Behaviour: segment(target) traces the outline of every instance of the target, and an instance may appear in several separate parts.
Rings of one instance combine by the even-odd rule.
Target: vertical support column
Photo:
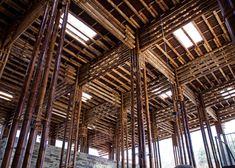
[[[181,127],[179,111],[178,106],[178,94],[177,89],[174,83],[172,86],[172,96],[173,102],[174,114],[173,112],[174,118],[173,125],[174,129],[176,150],[178,154],[178,159],[176,163],[179,164],[184,164],[183,155],[185,155],[185,153],[183,139],[180,129]],[[186,160],[185,158],[185,162],[186,164]]]
[[[228,144],[227,141],[227,139],[224,133],[224,131],[222,125],[222,124],[219,113],[220,112],[216,111],[217,121],[216,120],[215,125],[218,141],[219,147],[221,151],[221,156],[222,154],[221,159],[222,159],[221,161],[222,163],[220,164],[227,165],[232,165],[232,159],[230,154],[227,148],[225,146],[224,148],[223,142],[226,146]]]
[[[125,132],[124,129],[124,101],[123,94],[121,94],[121,101],[120,116],[120,122],[121,128],[120,126],[121,140],[121,168],[124,168],[125,166],[125,162],[124,162],[125,160],[124,153],[125,147],[124,149],[125,145],[124,132]]]
[[[139,36],[137,31],[136,42],[136,47],[137,48],[133,49],[133,54],[132,56],[134,61],[133,62],[133,68],[135,73],[136,79],[136,90],[137,108],[137,114],[138,132],[138,143],[139,161],[139,166],[142,168],[146,168],[146,154],[145,147],[146,143],[145,141],[145,137],[144,122],[143,124],[144,118],[143,114],[142,97],[142,92],[141,83],[142,85],[141,76],[140,62],[139,45]]]
[[[116,150],[116,157],[117,167],[119,167],[120,157],[120,135],[119,137],[120,129],[119,130],[120,122],[120,117],[118,117],[116,127],[115,136],[115,140],[116,148],[115,146]]]
[[[48,25],[48,29],[44,39],[43,47],[43,51],[40,58],[33,82],[32,89],[30,94],[29,99],[28,105],[25,112],[22,126],[19,139],[16,150],[14,158],[13,157],[12,167],[21,167],[21,165],[25,151],[26,147],[27,138],[29,131],[32,118],[35,106],[38,93],[42,76],[44,69],[45,60],[47,55],[47,49],[49,42],[51,38],[53,27],[57,10],[58,2],[59,1],[55,0],[52,5],[52,8],[50,17]]]
[[[44,32],[46,27],[47,17],[48,19],[49,9],[50,7],[48,3],[47,2],[43,16],[39,32],[38,31],[37,39],[34,45],[32,56],[29,64],[27,70],[24,83],[21,91],[21,95],[19,101],[17,105],[16,112],[15,112],[10,132],[8,139],[7,144],[2,163],[1,167],[4,168],[8,168],[9,166],[15,140],[16,134],[19,124],[20,116],[22,115],[25,103],[28,96],[29,88],[32,78],[35,66],[35,63],[37,59],[39,52],[40,44],[43,37]]]
[[[150,117],[149,106],[148,92],[147,83],[146,65],[144,62],[143,65],[144,63],[143,72],[144,88],[145,107],[145,112],[147,128],[148,145],[149,151],[149,164],[150,168],[154,168],[155,167],[153,161],[153,154],[152,137],[152,133]]]
[[[177,82],[177,84],[178,91],[180,102],[180,111],[181,113],[183,126],[185,138],[186,146],[188,155],[189,163],[190,165],[196,168],[196,164],[193,150],[192,146],[192,142],[189,128],[188,123],[188,119],[187,114],[185,108],[184,95],[183,97],[182,89],[179,85]]]
[[[134,91],[135,89],[135,85],[136,81],[135,83],[133,64],[134,66],[134,57],[132,56],[132,52],[134,51],[130,51],[131,57],[131,77],[130,75],[131,81],[131,135],[132,139],[131,137],[132,151],[132,168],[136,168],[136,164],[135,147],[135,120],[136,122],[135,117],[135,95]]]
[[[57,35],[58,30],[59,26],[60,16],[60,10],[58,10],[55,22],[55,26],[54,26],[52,35],[50,43],[47,54],[46,63],[45,62],[44,72],[41,84],[40,89],[39,95],[37,99],[37,103],[35,108],[34,111],[34,115],[36,115],[32,117],[30,134],[29,136],[26,150],[23,163],[23,167],[26,168],[30,167],[31,159],[36,140],[37,132],[36,123],[38,120],[39,122],[42,114],[43,104],[45,101],[46,103],[45,97],[47,86],[49,75],[50,70],[51,66],[51,62],[53,57],[53,53]]]
[[[59,167],[62,168],[63,164],[64,155],[65,149],[65,144],[67,137],[67,131],[69,119],[70,114],[71,110],[71,107],[73,102],[72,102],[74,94],[75,93],[70,93],[69,101],[68,102],[67,111],[66,118],[64,122],[65,126],[64,127],[63,142],[62,146],[60,159],[60,163]],[[75,89],[75,86],[74,87]]]
[[[61,34],[60,36],[59,43],[56,54],[55,65],[51,82],[49,95],[48,99],[48,103],[46,109],[45,117],[46,119],[42,125],[42,135],[41,133],[42,138],[40,143],[39,152],[37,160],[36,167],[39,168],[43,167],[44,158],[45,156],[46,144],[48,137],[49,128],[52,112],[53,103],[55,99],[55,88],[57,84],[57,80],[58,78],[60,65],[63,47],[64,42],[65,32],[67,22],[69,5],[70,5],[70,1],[68,0],[65,4],[64,16],[62,25],[61,30]],[[58,1],[54,0],[57,2],[54,2],[58,4]]]
[[[199,101],[202,108],[204,120],[206,124],[208,135],[212,151],[212,152],[214,159],[216,167],[220,167],[220,165],[216,150],[215,144],[214,142],[212,133],[210,123],[207,112],[206,113],[205,106],[202,95],[200,93],[199,97]]]
[[[212,160],[211,159],[210,150],[209,148],[207,139],[204,126],[204,119],[202,109],[202,104],[201,106],[200,102],[199,100],[197,107],[198,111],[198,115],[200,126],[201,131],[204,145],[205,150],[207,159],[208,165],[209,168],[213,168]]]
[[[114,160],[114,147],[112,143],[110,143],[109,146],[109,158],[110,160]]]

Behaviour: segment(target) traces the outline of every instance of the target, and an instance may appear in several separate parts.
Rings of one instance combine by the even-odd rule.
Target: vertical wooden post
[[[19,125],[19,117],[22,115],[23,111],[27,96],[28,96],[29,85],[30,85],[34,70],[35,64],[39,51],[41,41],[43,37],[49,12],[49,4],[47,3],[43,16],[39,32],[38,31],[37,39],[34,45],[32,56],[27,70],[24,83],[21,91],[21,95],[19,101],[17,105],[16,112],[15,112],[10,132],[8,139],[7,144],[4,155],[1,167],[4,168],[8,168],[9,166],[10,161],[14,144],[15,142],[16,133]]]
[[[36,167],[39,168],[43,167],[44,158],[45,156],[46,144],[48,137],[49,128],[52,112],[53,103],[55,99],[55,88],[57,84],[57,80],[58,78],[60,65],[63,47],[65,34],[66,27],[68,15],[68,11],[70,3],[70,0],[66,1],[64,13],[63,21],[61,29],[61,33],[59,43],[56,54],[55,67],[54,69],[50,87],[50,90],[48,99],[48,103],[46,109],[45,117],[46,119],[42,125],[42,132],[41,136],[42,138],[40,144]],[[54,2],[58,4],[58,1],[54,0],[56,1]]]
[[[207,129],[209,139],[212,151],[212,152],[215,162],[216,167],[220,167],[220,165],[216,150],[215,144],[214,142],[212,133],[210,124],[209,119],[207,113],[205,109],[205,106],[202,95],[200,93],[199,98],[199,100],[202,108],[203,114]]]
[[[63,141],[62,146],[60,159],[60,163],[59,167],[62,168],[63,164],[63,161],[65,149],[65,144],[67,136],[67,131],[69,118],[72,104],[73,94],[75,93],[70,93],[69,102],[68,101],[67,111],[66,118],[64,122],[65,124],[64,128]],[[75,86],[74,87],[75,89]]]
[[[226,145],[228,144],[227,139],[224,132],[222,125],[222,124],[219,113],[220,112],[216,111],[217,121],[215,122],[215,126],[219,145],[219,147],[221,150],[222,158],[222,162],[226,165],[232,165],[232,159],[227,148],[223,146],[225,145],[222,144],[223,141]]]
[[[131,81],[131,135],[132,139],[131,137],[132,151],[132,168],[135,168],[136,167],[136,163],[135,148],[135,108],[134,110],[135,106],[135,95],[134,91],[135,87],[134,70],[133,68],[134,62],[134,57],[132,55],[132,51],[130,51],[131,59],[131,77],[130,75]]]
[[[76,118],[75,122],[76,121],[74,126],[75,128],[75,135],[74,150],[74,154],[72,166],[75,167],[76,163],[76,159],[78,150],[78,146],[79,134],[80,116],[81,114],[82,98],[82,89],[83,91],[82,87],[79,87],[78,93],[77,97],[78,96],[77,100],[75,104],[75,110]],[[88,129],[87,131],[87,137],[88,135]],[[90,148],[86,149],[89,150],[89,149]],[[87,145],[89,145],[88,143]]]
[[[124,101],[123,94],[121,94],[121,101],[120,116],[120,122],[121,128],[120,126],[121,131],[120,129],[121,137],[121,167],[123,168],[125,167],[125,163],[124,160],[125,162],[124,152],[125,148],[123,147],[125,147],[124,143],[125,145],[124,134]]]
[[[55,1],[52,6],[51,16],[49,21],[48,28],[43,45],[43,52],[42,52],[40,60],[38,64],[37,71],[36,71],[34,79],[32,88],[29,99],[28,106],[25,113],[19,139],[16,150],[14,158],[12,164],[13,167],[20,167],[22,162],[26,147],[27,138],[30,127],[30,125],[35,106],[39,88],[42,77],[43,70],[45,60],[47,53],[47,48],[51,37],[56,14],[58,1]]]
[[[30,167],[31,159],[34,147],[36,140],[37,133],[36,124],[36,120],[37,122],[42,114],[42,110],[43,104],[45,101],[45,97],[48,80],[51,64],[52,59],[53,55],[54,48],[58,30],[60,18],[60,10],[58,10],[56,18],[55,24],[52,35],[49,47],[47,54],[46,62],[45,64],[44,73],[41,85],[40,91],[35,109],[34,115],[35,115],[32,119],[31,124],[32,124],[29,137],[28,140],[25,156],[24,155],[23,167],[26,168]]]
[[[177,87],[176,85],[177,89],[177,93],[179,94],[180,109],[182,120],[184,132],[186,145],[187,149],[188,157],[190,165],[191,165],[196,168],[196,164],[193,150],[192,146],[192,142],[189,128],[188,123],[188,119],[185,108],[184,97],[182,92],[182,88],[179,85],[177,80]]]
[[[153,157],[153,153],[152,140],[151,123],[150,118],[149,105],[148,92],[147,85],[147,81],[146,66],[144,62],[143,73],[144,90],[145,106],[145,112],[147,128],[148,145],[149,151],[149,162],[150,168],[154,168]]]
[[[136,91],[137,107],[137,114],[138,132],[138,144],[139,160],[139,164],[141,168],[146,168],[146,152],[145,147],[146,143],[145,141],[145,137],[144,122],[143,124],[144,118],[143,114],[142,97],[142,90],[141,86],[142,82],[141,77],[140,60],[139,47],[139,40],[138,33],[137,31],[136,42],[136,48],[132,50],[134,51],[132,56],[134,61],[133,67],[135,71],[136,83],[135,82],[136,87]]]
[[[213,168],[212,160],[211,159],[210,150],[208,144],[207,138],[206,135],[203,120],[204,122],[204,118],[202,112],[200,101],[199,100],[197,108],[198,110],[198,115],[200,126],[201,131],[204,145],[205,150],[207,159],[208,165],[209,168]]]
[[[179,160],[178,159],[178,164],[182,164],[184,163],[183,160],[183,151],[184,149],[182,141],[183,139],[182,140],[182,135],[180,129],[181,127],[180,118],[178,106],[178,94],[177,89],[175,84],[171,86],[172,94],[173,105],[175,118],[174,117],[173,127],[174,125],[174,130],[176,138],[177,148],[178,152],[178,156]]]

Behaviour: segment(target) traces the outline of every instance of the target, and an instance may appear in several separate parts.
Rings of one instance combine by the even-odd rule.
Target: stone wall
[[[76,167],[79,168],[116,168],[116,162],[114,161],[99,157],[90,155],[83,153],[78,153],[76,164]],[[60,156],[61,149],[57,147],[49,145],[48,146],[46,152],[45,160],[43,168],[59,168]],[[37,144],[36,142],[35,146],[31,162],[31,168],[35,168],[37,157],[39,146],[38,142]],[[2,159],[4,152],[6,144],[6,140],[5,139],[0,141],[0,164],[1,166]]]

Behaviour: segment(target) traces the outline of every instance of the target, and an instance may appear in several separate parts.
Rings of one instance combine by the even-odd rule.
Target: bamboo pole
[[[198,115],[200,126],[202,136],[205,150],[207,159],[208,165],[209,168],[213,168],[212,160],[211,159],[210,150],[208,144],[206,135],[203,120],[204,122],[204,118],[202,112],[200,101],[199,102],[197,109],[198,107]]]
[[[41,41],[45,30],[47,19],[49,12],[49,4],[47,4],[44,11],[43,18],[43,19],[41,23],[40,29],[38,33],[36,42],[35,42],[31,60],[30,61],[26,74],[25,79],[22,90],[21,91],[21,95],[19,101],[17,105],[16,112],[15,112],[12,124],[5,151],[2,163],[2,168],[8,168],[10,163],[10,159],[12,154],[13,147],[15,142],[16,133],[19,125],[19,119],[23,112],[24,105],[26,101],[26,99],[28,95],[29,85],[30,85],[34,70],[35,64],[39,51]]]
[[[62,22],[61,33],[59,43],[56,54],[55,66],[51,82],[49,95],[48,102],[46,109],[45,117],[46,119],[42,125],[42,129],[41,140],[40,144],[38,157],[37,159],[36,168],[40,168],[43,167],[44,157],[45,157],[46,143],[48,138],[49,128],[52,112],[53,103],[55,98],[55,88],[57,84],[57,80],[58,78],[60,65],[62,52],[63,48],[65,33],[68,15],[68,11],[70,3],[70,1],[68,0],[65,5],[64,11],[63,24]],[[59,2],[55,0],[55,4]]]
[[[150,168],[154,168],[153,157],[153,153],[152,140],[151,123],[150,119],[149,104],[148,93],[147,82],[146,65],[144,62],[143,72],[143,76],[144,90],[145,106],[145,112],[147,128],[148,143],[149,153],[149,162]]]
[[[134,60],[132,55],[133,50],[130,51],[131,57],[131,77],[130,75],[131,81],[131,129],[132,127],[131,131],[131,135],[132,139],[131,137],[132,151],[132,168],[135,168],[136,167],[136,163],[135,148],[135,111],[134,107],[135,103],[134,105],[135,100],[134,98],[135,94],[134,92],[135,86],[134,86],[135,84],[133,64],[134,66]]]
[[[33,124],[31,128],[25,155],[24,157],[23,166],[24,168],[28,168],[30,166],[31,158],[32,156],[37,134],[36,123],[39,119],[39,115],[40,117],[42,114],[42,110],[43,104],[46,100],[45,101],[45,96],[47,85],[50,70],[51,62],[53,57],[53,53],[59,25],[60,17],[60,11],[58,11],[56,18],[55,24],[53,32],[52,37],[48,51],[48,57],[47,55],[44,71],[44,73],[41,85],[39,96],[37,102],[37,106],[36,104],[34,115],[35,113],[35,118],[32,118],[32,122],[31,123]]]
[[[69,119],[71,108],[73,96],[74,92],[73,94],[71,91],[69,100],[68,104],[66,118],[64,122],[65,124],[64,132],[63,137],[62,149],[61,150],[60,163],[59,167],[62,168],[63,166],[63,158],[65,150],[65,144],[66,140],[67,130]]]
[[[137,107],[137,111],[138,133],[139,137],[138,139],[139,145],[138,143],[139,157],[139,164],[141,168],[145,168],[146,166],[146,157],[145,144],[146,144],[145,140],[145,136],[144,123],[143,124],[144,119],[143,112],[142,99],[142,95],[141,82],[142,84],[141,77],[140,63],[139,46],[139,39],[138,34],[137,32],[136,43],[136,47],[132,56],[133,56],[134,62],[133,66],[135,70],[136,82],[136,89]]]
[[[120,121],[121,125],[120,129],[122,130],[120,130],[121,136],[121,168],[124,168],[125,167],[125,163],[124,160],[125,162],[124,151],[124,142],[125,144],[124,137],[124,103],[123,94],[121,94],[121,101],[120,116]]]
[[[77,101],[75,105],[75,108],[77,116],[76,125],[75,124],[76,130],[75,135],[74,150],[74,156],[72,166],[75,167],[76,163],[76,159],[78,151],[78,147],[79,133],[80,117],[81,113],[82,101],[82,92],[83,88],[81,87],[79,87],[78,93],[77,97],[78,95]],[[89,152],[89,145],[88,147],[87,152]],[[87,137],[88,135],[88,129],[87,131]],[[78,76],[77,79],[79,76],[78,74]],[[86,144],[88,145],[90,144]]]
[[[203,98],[200,94],[199,96],[199,100],[202,107],[203,114],[204,120],[206,124],[208,135],[212,151],[212,152],[214,159],[216,167],[220,167],[220,165],[216,150],[215,144],[214,142],[212,133],[210,124],[209,119],[207,113],[205,109],[205,105],[203,99]]]
[[[47,53],[47,48],[49,41],[50,40],[54,23],[56,10],[57,6],[57,3],[54,3],[52,9],[51,13],[51,17],[48,26],[48,30],[46,34],[45,41],[43,44],[43,51],[41,55],[35,75],[31,92],[29,98],[30,101],[28,103],[27,108],[25,113],[19,139],[16,150],[14,158],[13,157],[12,167],[20,167],[20,166],[22,162],[26,147],[26,143],[32,117],[34,108],[36,103],[36,99],[38,94],[38,88],[39,88],[42,77],[43,69],[45,60]]]

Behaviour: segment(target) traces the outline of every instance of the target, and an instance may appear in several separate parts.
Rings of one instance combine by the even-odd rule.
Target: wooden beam
[[[182,85],[189,83],[196,79],[198,79],[202,77],[212,73],[225,67],[229,65],[233,65],[235,62],[234,54],[235,48],[232,44],[228,44],[202,56],[182,66],[175,71],[177,71],[179,83]]]
[[[146,50],[146,51],[142,53],[142,57],[144,57],[146,61],[147,62],[149,63],[164,75],[168,78],[168,81],[173,84],[176,82],[176,75],[173,69],[164,61],[160,58],[157,54],[150,50]],[[181,85],[182,91],[185,97],[186,97],[196,105],[196,96],[194,92],[188,87],[185,85]]]
[[[163,38],[179,28],[180,28],[185,24],[199,17],[203,14],[207,13],[219,8],[217,3],[216,0],[192,0],[188,1],[185,1],[180,3],[176,5],[176,7],[171,9],[163,18],[153,21],[151,24],[141,30],[140,35],[140,47],[142,52],[148,49],[149,49],[163,39]],[[164,28],[164,35],[162,32],[162,28]]]
[[[19,38],[22,33],[25,32],[28,27],[42,14],[44,10],[43,9],[45,6],[47,2],[47,0],[37,0],[28,11],[29,12],[26,12],[24,16],[19,19],[17,23],[16,24],[14,20],[14,24],[16,25],[11,26],[14,28],[9,30],[6,34],[10,36],[6,37],[3,43],[3,46],[6,46],[12,44],[15,40]]]
[[[86,83],[105,75],[107,73],[111,71],[112,69],[117,67],[123,64],[128,60],[130,59],[129,48],[124,45],[123,44],[117,47],[116,47],[109,52],[100,57],[102,58],[100,59],[95,62],[90,64],[86,64],[83,66],[81,68],[80,72],[81,74],[79,82],[79,85],[83,85],[86,84]]]
[[[218,119],[216,115],[216,112],[210,107],[206,107],[205,109],[208,114],[216,121],[218,121]]]
[[[89,0],[83,1],[79,0],[75,0],[76,3],[85,11],[98,22],[102,25],[110,32],[130,48],[134,48],[135,46],[135,36],[134,32],[129,26],[125,25],[124,25],[120,22],[107,10],[97,1],[99,0]]]

